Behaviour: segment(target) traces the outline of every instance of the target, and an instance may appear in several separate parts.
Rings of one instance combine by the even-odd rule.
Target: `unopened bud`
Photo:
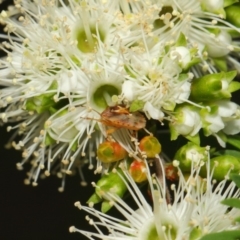
[[[198,145],[191,142],[188,142],[188,143],[180,148],[176,153],[174,157],[175,160],[176,158],[179,162],[179,166],[182,172],[190,172],[193,165],[194,166],[200,166],[202,163],[207,161],[208,157],[206,153],[206,149],[203,147],[198,146]]]
[[[238,158],[234,156],[230,155],[222,155],[211,159],[210,162],[210,169],[212,170],[214,169],[212,178],[217,180],[220,181],[225,179],[225,178],[230,172],[233,173],[239,174],[240,170],[240,162]],[[201,170],[201,175],[204,177],[206,177],[206,170],[203,166]]]
[[[237,16],[239,16],[240,8],[240,3],[236,3],[236,4],[230,6],[226,8],[225,7],[226,16],[226,20],[231,23],[237,27],[240,27],[240,18]]]
[[[175,166],[174,167],[172,163],[168,164],[166,164],[165,167],[165,175],[167,179],[171,181],[175,181],[178,180],[179,176],[178,175],[178,170]]]
[[[140,142],[139,147],[141,151],[145,152],[148,158],[153,158],[158,154],[161,152],[161,145],[157,139],[158,138],[156,138],[152,136],[147,136],[140,140]]]
[[[145,162],[136,160],[134,160],[131,164],[129,170],[129,172],[135,182],[140,183],[147,180],[147,174],[146,172],[147,170]]]
[[[235,70],[230,72],[223,72],[211,74],[206,75],[200,78],[196,79],[192,82],[192,86],[190,98],[195,101],[201,102],[202,101],[210,101],[215,100],[228,99],[231,97],[231,93],[238,90],[239,88],[238,83],[237,86],[235,82],[231,83],[234,78],[237,74]]]
[[[110,163],[115,162],[121,160],[127,156],[127,154],[126,150],[119,144],[120,143],[107,141],[102,143],[98,146],[97,153],[97,155],[98,159],[104,163]]]

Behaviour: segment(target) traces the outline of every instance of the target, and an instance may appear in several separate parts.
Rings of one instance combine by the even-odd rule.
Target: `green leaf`
[[[215,65],[222,71],[226,71],[228,70],[227,66],[226,57],[224,56],[225,57],[213,58],[213,60]]]
[[[131,103],[130,108],[130,112],[135,112],[139,110],[143,109],[145,103],[143,101],[139,100],[135,100]]]
[[[99,196],[99,195],[95,193],[88,199],[87,203],[95,203],[93,204],[98,203],[103,199],[100,197]]]
[[[47,132],[45,139],[44,140],[44,144],[45,146],[49,146],[56,143],[55,139],[53,139]]]
[[[238,208],[240,209],[240,199],[234,198],[230,198],[226,199],[220,202],[223,204],[231,207]]]
[[[105,213],[110,210],[113,206],[112,204],[111,204],[107,201],[103,201],[101,207],[101,212]]]
[[[176,43],[176,46],[185,46],[183,47],[187,46],[187,41],[185,35],[181,32],[179,37]]]
[[[234,81],[230,83],[228,88],[229,92],[234,92],[239,90],[240,88],[240,83],[235,81]]]
[[[240,238],[240,230],[234,230],[232,231],[226,231],[215,233],[209,234],[201,238],[200,240],[239,240]]]
[[[228,143],[233,146],[237,148],[238,149],[240,149],[240,136],[233,136],[229,137],[228,135],[227,139],[227,143]]]
[[[240,175],[236,174],[230,174],[230,179],[234,181],[234,183],[238,186],[236,187],[240,188]]]
[[[200,145],[200,139],[199,134],[197,134],[193,136],[183,136],[186,138],[190,141],[198,145]]]
[[[237,71],[236,70],[232,70],[234,71],[225,72],[225,76],[226,80],[230,83],[237,75]]]

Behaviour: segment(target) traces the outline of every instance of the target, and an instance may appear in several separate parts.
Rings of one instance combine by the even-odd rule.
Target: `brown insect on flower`
[[[108,127],[112,127],[116,129],[124,128],[127,129],[137,131],[141,129],[144,129],[146,125],[146,119],[142,113],[138,112],[129,112],[129,111],[126,107],[119,105],[111,107],[107,107],[100,115],[101,117],[100,122]]]

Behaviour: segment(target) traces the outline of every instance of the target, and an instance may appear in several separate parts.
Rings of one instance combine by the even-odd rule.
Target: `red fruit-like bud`
[[[119,144],[120,143],[107,141],[102,143],[98,146],[97,153],[97,155],[98,159],[104,163],[108,163],[115,162],[121,160],[127,156],[127,154],[126,150]]]
[[[178,169],[175,167],[174,167],[172,163],[170,164],[166,164],[165,169],[165,174],[167,179],[171,181],[175,181],[178,180],[179,176],[178,175]]]
[[[145,162],[140,161],[136,160],[134,160],[131,164],[129,170],[130,175],[131,175],[135,182],[140,183],[147,180],[147,172],[146,172],[147,170]]]

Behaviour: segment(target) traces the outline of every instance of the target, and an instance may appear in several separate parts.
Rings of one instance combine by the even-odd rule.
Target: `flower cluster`
[[[239,19],[240,5],[237,0],[218,1],[195,0],[54,0],[16,0],[15,5],[0,13],[0,21],[4,26],[5,34],[0,35],[5,40],[0,47],[6,54],[0,60],[0,84],[2,88],[0,92],[0,123],[7,124],[7,131],[15,131],[8,145],[22,151],[23,160],[16,165],[21,170],[26,163],[31,166],[25,183],[36,186],[39,177],[45,177],[55,173],[63,180],[59,191],[64,191],[65,175],[79,171],[82,181],[82,185],[86,185],[82,168],[87,163],[90,169],[96,167],[95,173],[104,174],[96,185],[96,191],[89,200],[90,205],[102,202],[102,211],[107,212],[113,204],[126,218],[128,222],[109,217],[90,208],[82,207],[86,211],[99,217],[101,223],[89,222],[95,226],[99,233],[88,233],[78,230],[92,240],[92,236],[107,239],[197,239],[207,233],[236,228],[231,219],[239,212],[234,209],[228,210],[220,205],[220,201],[228,197],[239,197],[239,191],[234,191],[234,183],[227,184],[228,173],[240,171],[240,151],[212,151],[210,158],[200,146],[206,136],[214,136],[222,148],[228,143],[240,149],[240,139],[236,136],[240,131],[240,105],[231,101],[232,93],[240,89],[240,84],[235,78],[240,72],[240,40],[240,23]],[[156,134],[165,124],[170,141],[182,136],[190,142],[174,152],[176,161],[167,163],[161,162],[162,145]],[[153,211],[135,183],[148,183],[153,204]],[[133,210],[121,199],[126,191],[130,192],[139,208],[137,211]],[[99,230],[98,225],[105,225],[110,231],[110,235],[106,236]],[[176,182],[169,191],[164,177]],[[150,174],[149,166],[155,162],[155,175]],[[227,219],[223,224],[222,218]],[[77,231],[74,227],[70,231]]]
[[[96,233],[80,230],[73,226],[68,229],[72,232],[78,232],[84,235],[90,239],[146,240],[155,239],[174,240],[187,239],[196,240],[209,233],[219,232],[225,230],[230,230],[239,229],[239,223],[234,222],[234,219],[239,216],[240,210],[234,208],[230,210],[219,202],[229,197],[239,198],[240,194],[240,190],[235,191],[236,186],[234,182],[228,183],[228,178],[231,170],[227,173],[224,180],[217,182],[213,177],[215,170],[210,167],[211,162],[206,148],[203,154],[191,149],[192,157],[191,170],[188,175],[184,174],[179,167],[179,161],[175,160],[172,162],[177,173],[178,180],[178,184],[172,183],[169,191],[166,181],[160,182],[156,176],[152,176],[148,171],[148,180],[152,207],[139,189],[139,188],[130,176],[124,165],[121,167],[123,174],[118,173],[136,203],[137,209],[132,208],[118,196],[114,188],[108,191],[96,184],[97,191],[102,191],[105,198],[113,205],[114,205],[125,219],[114,218],[94,209],[90,203],[90,207],[82,206],[80,202],[76,202],[75,206],[94,217],[87,216],[90,225],[93,225],[97,231]],[[203,169],[206,174],[203,179],[201,172]],[[107,229],[109,234],[104,233],[103,228]],[[162,160],[158,157],[157,161],[161,164]],[[166,177],[163,170],[163,178]]]
[[[231,93],[240,87],[233,79],[237,72],[227,72],[227,66],[234,67],[240,72],[240,67],[236,60],[239,43],[232,38],[231,31],[239,35],[238,23],[231,17],[239,6],[232,5],[226,6],[220,1],[212,5],[205,1],[134,1],[119,0],[115,1],[64,1],[34,2],[26,0],[18,3],[7,11],[1,12],[1,22],[5,24],[7,42],[2,42],[2,49],[8,55],[1,59],[1,77],[0,84],[4,87],[1,91],[0,102],[3,110],[1,117],[3,123],[17,122],[7,128],[16,131],[11,144],[14,148],[23,150],[23,161],[16,165],[20,170],[25,162],[31,162],[32,166],[26,183],[33,181],[33,185],[37,185],[37,180],[42,169],[47,177],[54,167],[59,176],[70,174],[76,166],[81,172],[81,166],[87,161],[92,169],[94,162],[94,150],[107,134],[103,126],[100,113],[110,106],[122,105],[131,112],[142,111],[147,118],[163,122],[167,120],[170,125],[172,139],[176,139],[179,134],[198,142],[198,131],[202,128],[206,136],[215,135],[223,147],[225,145],[223,134],[235,134],[239,132],[239,106],[230,101]],[[115,136],[126,149],[126,142],[122,140]],[[16,142],[19,138],[15,135],[21,135],[20,140]],[[133,148],[127,147],[128,153]]]

